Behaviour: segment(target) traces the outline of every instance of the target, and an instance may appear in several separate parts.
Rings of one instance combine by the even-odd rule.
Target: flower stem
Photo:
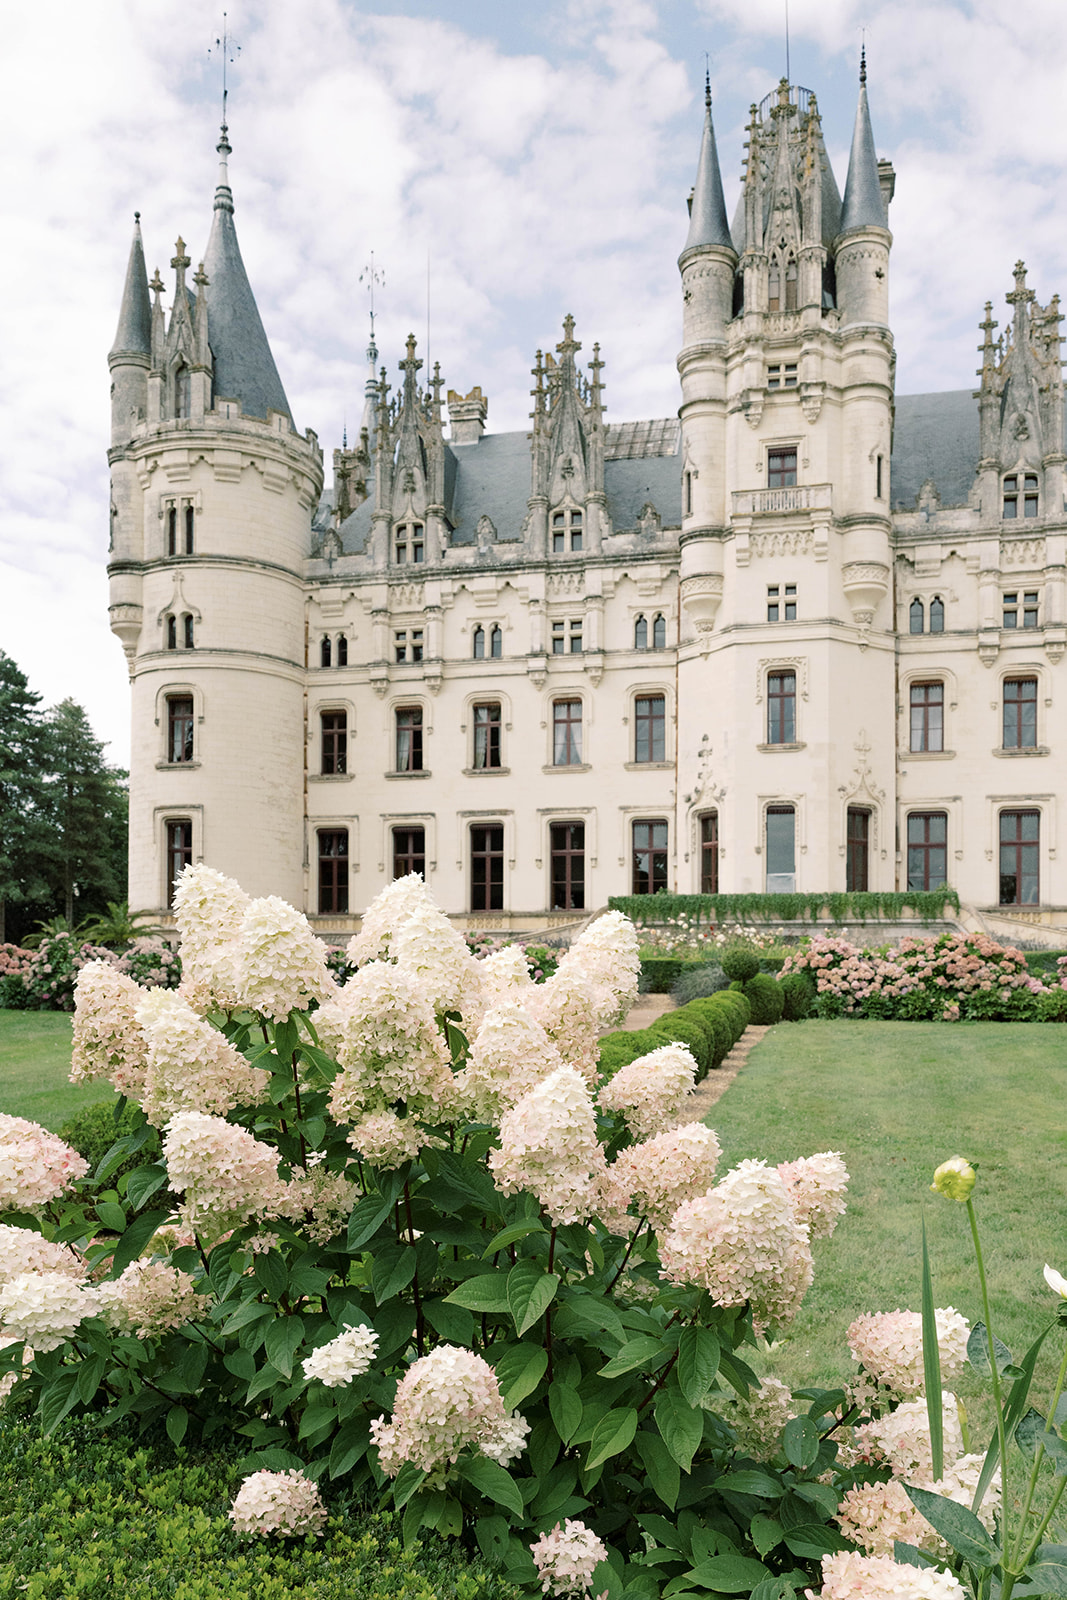
[[[298,1052],[294,1050],[291,1056],[291,1068],[293,1077],[295,1102],[298,1121],[298,1134],[301,1151],[301,1163],[306,1174],[307,1168],[307,1144],[301,1127],[302,1121],[302,1110],[298,1070]]]
[[[647,1216],[642,1216],[638,1222],[637,1226],[631,1236],[621,1263],[613,1278],[607,1286],[607,1293],[611,1291],[618,1280],[621,1276],[636,1242],[637,1238],[647,1221]]]
[[[1028,1564],[1047,1523],[1046,1517],[1033,1540],[1022,1562],[1018,1560],[1024,1539],[1026,1522],[1029,1515],[1040,1466],[1045,1453],[1043,1445],[1039,1444],[1035,1453],[1035,1457],[1028,1484],[1023,1508],[1021,1513],[1013,1567],[1022,1572]],[[1067,1376],[1067,1347],[1065,1347],[1055,1389],[1046,1420],[1046,1430],[1052,1430],[1056,1410]]]
[[[1007,1526],[1007,1513],[1009,1504],[1008,1459],[1000,1378],[996,1357],[994,1338],[991,1326],[988,1288],[975,1211],[972,1199],[968,1196],[966,1205],[979,1275],[995,1406],[998,1447],[1001,1469],[1001,1489],[1003,1514],[1005,1521],[1003,1545],[1005,1553],[1008,1545]],[[1013,1573],[1006,1570],[1002,1587],[1001,1600],[1009,1600],[1015,1577]]]
[[[413,1279],[413,1296],[416,1313],[416,1342],[420,1358],[425,1352],[425,1331],[417,1266]],[[409,1183],[405,1182],[404,1195],[410,1246],[414,1248],[415,1243]]]

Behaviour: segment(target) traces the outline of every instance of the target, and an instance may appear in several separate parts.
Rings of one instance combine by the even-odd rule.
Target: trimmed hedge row
[[[957,891],[947,887],[932,891],[825,893],[703,895],[670,894],[610,896],[608,908],[621,911],[639,924],[663,924],[686,916],[696,922],[749,924],[755,921],[817,921],[824,912],[835,922],[898,919],[904,909],[912,910],[921,921],[941,921],[947,907],[960,911]]]
[[[716,994],[695,1000],[683,1007],[665,1014],[647,1029],[628,1031],[622,1030],[606,1035],[600,1042],[599,1062],[602,1073],[611,1076],[623,1066],[643,1055],[672,1042],[682,1043],[692,1051],[698,1067],[698,1079],[720,1064],[752,1019],[752,1005],[745,995],[733,990],[723,990]]]
[[[653,956],[640,958],[641,988],[642,993],[670,993],[681,978],[710,966],[719,969],[721,962],[717,955],[715,959],[699,958],[694,959],[678,956]],[[757,957],[758,970],[762,972],[780,972],[785,962],[786,956],[765,956],[760,953]],[[722,963],[728,960],[730,952],[726,951],[721,958]]]

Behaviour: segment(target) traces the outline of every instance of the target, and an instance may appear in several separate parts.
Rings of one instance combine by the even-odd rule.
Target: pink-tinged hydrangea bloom
[[[785,1325],[793,1319],[812,1280],[813,1272],[807,1229],[797,1222],[783,1183],[778,1173],[761,1161],[743,1160],[708,1194],[681,1204],[661,1242],[662,1275],[671,1281],[703,1286],[721,1306],[750,1304],[754,1326]]]
[[[235,1531],[244,1536],[293,1535],[320,1534],[328,1516],[317,1486],[299,1470],[293,1469],[286,1472],[262,1470],[249,1476],[243,1482],[228,1514]]]
[[[44,1271],[57,1272],[77,1282],[84,1282],[88,1273],[83,1261],[70,1245],[47,1240],[37,1232],[0,1223],[0,1285],[21,1274]]]
[[[138,1098],[151,1124],[162,1126],[180,1111],[193,1110],[222,1117],[238,1105],[256,1105],[266,1094],[270,1074],[250,1066],[245,1057],[175,991],[158,988],[140,994],[136,1017],[147,1047],[145,1084]]]
[[[144,1083],[146,1047],[144,1038],[136,1022],[136,1008],[144,997],[144,991],[130,978],[120,972],[108,961],[100,960],[87,963],[77,974],[74,992],[73,1048],[70,1082],[79,1083],[102,1077],[109,1080],[119,1094],[137,1098]]]
[[[665,1230],[681,1202],[707,1192],[712,1186],[721,1150],[716,1134],[702,1123],[690,1123],[664,1132],[622,1151],[608,1170],[602,1190],[604,1198],[598,1214],[618,1232],[628,1234],[638,1216],[646,1215],[655,1229]]]
[[[897,1400],[910,1400],[922,1394],[924,1383],[921,1314],[899,1309],[891,1313],[873,1314],[858,1318],[848,1329],[847,1340],[851,1354],[886,1395]],[[935,1310],[942,1379],[949,1384],[962,1372],[966,1359],[969,1324],[953,1307]]]
[[[0,1210],[37,1211],[58,1197],[89,1170],[88,1162],[56,1136],[32,1121],[0,1112]]]
[[[835,1518],[846,1538],[868,1555],[893,1555],[894,1541],[902,1541],[932,1552],[937,1537],[932,1528],[912,1504],[901,1481],[895,1478],[885,1482],[860,1484],[844,1493]]]
[[[96,1292],[102,1314],[113,1330],[123,1333],[133,1332],[140,1338],[153,1337],[178,1328],[203,1316],[210,1302],[209,1297],[196,1293],[192,1276],[160,1261],[140,1259],[130,1264],[117,1279],[99,1285]]]
[[[621,1112],[634,1138],[647,1139],[671,1127],[676,1121],[694,1087],[697,1067],[695,1059],[687,1047],[677,1042],[656,1049],[621,1067],[601,1089],[598,1098],[601,1109]]]
[[[486,1013],[472,1041],[467,1066],[456,1078],[455,1086],[459,1101],[476,1120],[498,1124],[501,1116],[548,1075],[565,1064],[539,1022],[519,1004],[504,1002]]]
[[[316,1349],[302,1364],[305,1378],[309,1381],[317,1379],[328,1387],[342,1387],[369,1371],[376,1354],[379,1340],[375,1330],[365,1325],[358,1325],[346,1329],[332,1340]]]
[[[640,942],[633,922],[619,911],[611,911],[599,917],[585,929],[561,959],[558,971],[575,972],[610,993],[612,1004],[601,1013],[601,1027],[615,1026],[622,1022],[637,997],[640,972]]]
[[[566,1063],[582,1073],[590,1083],[595,1083],[598,1075],[598,1040],[602,1025],[600,1018],[610,1012],[614,1003],[609,991],[574,970],[558,970],[544,984],[534,985],[533,994],[527,998],[527,1007],[541,1024]]]
[[[510,1195],[525,1190],[535,1195],[557,1225],[564,1225],[588,1218],[596,1208],[598,1184],[604,1169],[604,1157],[597,1138],[595,1109],[583,1077],[567,1066],[554,1072],[502,1116],[500,1127],[500,1147],[489,1152],[488,1164],[499,1192]]]
[[[181,1112],[169,1122],[162,1146],[171,1188],[184,1195],[182,1219],[199,1233],[213,1238],[252,1219],[284,1214],[288,1199],[287,1186],[277,1174],[277,1152],[245,1130],[219,1118],[196,1112]]]
[[[180,940],[182,971],[181,991],[191,1006],[201,1011],[214,1007],[231,1010],[239,1004],[234,963],[236,941],[250,900],[234,879],[204,865],[186,867],[179,875],[175,883],[174,904]]]
[[[481,1005],[480,965],[471,954],[464,940],[443,913],[429,903],[411,914],[392,938],[389,954],[402,970],[411,975],[436,1012],[473,1014]]]
[[[324,1001],[335,995],[337,986],[327,967],[328,948],[312,931],[305,916],[276,895],[251,901],[245,911],[234,950],[235,985],[240,1004],[278,1022],[285,1021],[292,1010],[306,1010],[312,1000]]]
[[[371,1423],[372,1441],[377,1445],[383,1472],[394,1478],[407,1461],[426,1471],[431,1486],[440,1487],[462,1451],[471,1448],[505,1465],[522,1453],[530,1426],[519,1414],[506,1412],[495,1373],[485,1360],[473,1352],[444,1344],[414,1362],[398,1385],[391,1422],[382,1417]]]
[[[823,1588],[817,1593],[809,1589],[804,1592],[808,1600],[968,1600],[967,1591],[951,1573],[932,1568],[920,1568],[896,1562],[889,1556],[866,1556],[853,1552],[843,1551],[822,1557]]]
[[[452,1076],[448,1050],[436,1021],[433,1007],[416,976],[387,961],[367,964],[315,1016],[321,1044],[342,1066],[330,1092],[330,1111],[341,1121],[354,1123],[366,1112],[377,1112],[398,1101],[415,1110],[445,1116],[451,1104]]]
[[[422,1147],[439,1142],[425,1132],[414,1117],[401,1117],[389,1109],[364,1116],[353,1124],[347,1136],[348,1142],[360,1158],[375,1167],[384,1170],[394,1169],[415,1158]]]
[[[799,1222],[807,1225],[812,1238],[831,1237],[839,1218],[845,1211],[845,1197],[850,1176],[839,1152],[827,1151],[779,1165],[777,1169],[786,1187]]]
[[[607,1557],[607,1550],[603,1542],[579,1519],[566,1519],[565,1523],[556,1525],[550,1532],[543,1534],[530,1548],[541,1581],[544,1594],[562,1597],[576,1597],[588,1592],[596,1566]]]
[[[83,1319],[95,1315],[97,1307],[96,1292],[74,1282],[65,1272],[37,1271],[19,1274],[0,1287],[0,1335],[9,1342],[24,1341],[40,1353],[57,1348],[73,1335]]]
[[[779,1449],[785,1424],[797,1414],[789,1388],[775,1377],[765,1378],[759,1388],[746,1398],[734,1397],[725,1415],[737,1438],[739,1452],[758,1461],[769,1461]]]
[[[932,1478],[932,1448],[930,1439],[926,1399],[905,1402],[879,1419],[863,1424],[854,1431],[855,1444],[863,1459],[888,1466],[895,1477],[914,1482],[925,1482]],[[951,1466],[962,1453],[963,1443],[957,1405],[954,1395],[947,1393],[943,1396],[943,1444],[945,1465]]]
[[[346,958],[350,964],[362,966],[366,963],[385,959],[390,953],[391,942],[400,928],[417,912],[433,904],[420,874],[412,873],[392,881],[372,901],[363,914],[360,932],[350,939],[346,948]]]
[[[483,1001],[488,1009],[508,1004],[527,1005],[530,999],[530,992],[535,988],[523,945],[508,944],[481,959],[479,963]]]
[[[323,1245],[346,1229],[349,1216],[361,1196],[359,1188],[341,1174],[327,1170],[324,1164],[325,1157],[310,1153],[308,1159],[308,1167],[305,1173],[296,1171],[289,1184],[285,1214],[301,1228],[313,1242]]]

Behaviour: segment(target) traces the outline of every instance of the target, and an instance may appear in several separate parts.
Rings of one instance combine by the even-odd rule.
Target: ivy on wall
[[[609,900],[609,909],[621,911],[639,924],[663,923],[684,917],[694,923],[739,923],[805,921],[816,922],[825,917],[837,924],[852,921],[898,920],[906,908],[922,921],[933,921],[943,919],[946,906],[958,913],[960,904],[956,891],[946,887],[935,891],[763,894],[756,893],[711,895],[658,893],[654,895],[613,896]]]

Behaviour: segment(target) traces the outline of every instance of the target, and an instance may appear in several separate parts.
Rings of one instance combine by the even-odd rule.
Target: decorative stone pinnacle
[[[581,349],[581,344],[573,339],[575,320],[572,314],[568,313],[563,320],[564,340],[556,346],[557,353],[565,356],[570,356]]]
[[[149,284],[149,288],[157,297],[163,293],[165,286],[161,278],[158,266],[154,269],[154,275]]]
[[[189,257],[185,255],[185,243],[180,234],[175,245],[176,253],[175,257],[171,261],[171,266],[182,271],[190,266],[191,262]]]
[[[201,260],[196,273],[193,276],[193,282],[200,288],[206,287],[210,282],[204,270],[204,264]]]
[[[866,85],[867,77],[867,73],[865,51],[865,43],[861,47],[860,76],[860,83],[861,87]]]

